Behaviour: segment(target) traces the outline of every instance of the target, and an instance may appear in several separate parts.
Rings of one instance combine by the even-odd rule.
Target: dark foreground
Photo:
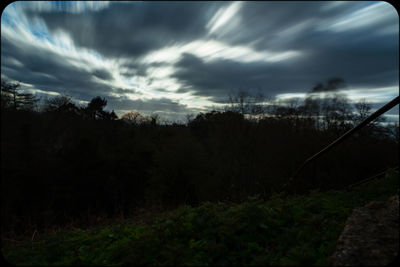
[[[121,222],[88,229],[65,229],[55,234],[41,235],[34,241],[29,240],[15,244],[6,244],[2,249],[2,254],[8,262],[18,265],[181,265],[189,266],[200,265],[322,265],[329,264],[329,258],[334,252],[338,238],[342,232],[346,221],[354,208],[362,206],[374,200],[385,200],[398,193],[399,183],[399,172],[389,171],[385,177],[360,186],[351,191],[329,191],[325,192],[313,191],[306,195],[295,195],[286,197],[277,195],[266,201],[255,197],[239,204],[213,203],[207,202],[195,208],[183,206],[169,213],[155,214],[152,222],[144,224],[128,222]]]

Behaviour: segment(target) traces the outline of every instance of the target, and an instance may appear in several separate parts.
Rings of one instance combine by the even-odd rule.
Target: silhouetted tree
[[[42,109],[43,109],[44,112],[54,112],[62,114],[80,115],[79,114],[79,109],[72,101],[71,97],[67,95],[59,95],[61,96],[57,96],[50,98],[46,99]]]
[[[106,105],[107,105],[107,100],[104,98],[100,98],[102,97],[98,96],[93,98],[92,99],[88,104],[87,108],[86,109],[88,115],[93,119],[102,119],[104,111],[103,110]]]
[[[254,94],[244,91],[239,91],[237,94],[229,96],[227,101],[228,105],[225,107],[225,111],[231,111],[240,113],[248,116],[246,117],[252,118],[259,119],[265,114],[266,110],[264,104],[268,99],[260,92]]]
[[[5,108],[13,108],[15,111],[17,108],[17,99],[18,91],[17,91],[21,84],[17,83],[8,83],[2,80],[1,83],[1,105],[2,109]]]
[[[347,130],[351,124],[353,118],[352,109],[348,99],[345,95],[333,94],[323,99],[323,104],[322,111],[323,119],[325,123],[325,130],[331,130],[340,131]]]
[[[107,104],[107,100],[104,98],[100,98],[102,97],[98,96],[96,97],[95,97],[89,102],[87,107],[83,108],[83,112],[91,119],[98,120],[98,119],[103,120],[114,120],[118,118],[114,111],[110,112],[104,110],[104,109]]]
[[[358,102],[354,104],[355,110],[356,108],[357,115],[355,116],[355,120],[357,121],[361,121],[365,119],[370,115],[371,111],[371,106],[364,98]]]
[[[150,124],[152,125],[156,125],[160,120],[160,116],[157,114],[151,114],[149,118]]]
[[[28,93],[22,93],[18,94],[18,104],[20,109],[25,110],[33,110],[37,107],[37,103],[39,100],[37,97],[32,94]]]
[[[67,95],[59,95],[49,98],[45,99],[44,104],[42,108],[44,112],[49,112],[56,111],[62,107],[67,105],[70,103],[72,103],[71,97]]]
[[[108,119],[113,120],[119,119],[118,118],[118,117],[114,111],[113,109],[109,114],[109,115]]]
[[[400,123],[396,122],[389,125],[388,126],[389,131],[389,135],[392,139],[393,140],[398,144],[399,144],[400,138],[399,124]]]
[[[315,85],[307,94],[303,105],[299,107],[299,111],[303,116],[311,118],[314,122],[314,126],[318,129],[340,131],[348,128],[351,123],[352,117],[352,108],[346,96],[338,91],[346,86],[345,81],[341,78],[334,77],[327,80],[325,84],[320,82]]]
[[[121,119],[129,123],[138,124],[145,121],[145,119],[143,115],[140,112],[136,111],[132,111],[128,112],[123,115],[122,115]]]
[[[33,94],[27,93],[20,93],[20,83],[9,83],[2,80],[1,83],[1,104],[2,108],[11,108],[15,110],[19,109],[28,110],[33,110],[36,106],[38,100]]]

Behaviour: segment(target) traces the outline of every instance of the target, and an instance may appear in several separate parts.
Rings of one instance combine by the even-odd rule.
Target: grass
[[[325,192],[313,191],[306,195],[297,195],[285,197],[277,195],[266,201],[253,197],[240,204],[229,205],[222,203],[205,203],[198,207],[183,206],[145,225],[126,223],[97,227],[87,230],[67,230],[43,237],[39,240],[33,242],[27,241],[18,245],[11,245],[2,248],[3,255],[8,262],[17,265],[181,265],[189,266],[220,265],[327,265],[329,256],[333,253],[338,238],[343,229],[345,221],[355,207],[359,207],[373,200],[384,200],[393,195],[398,194],[399,182],[399,173],[391,170],[385,177],[359,186],[351,192],[341,191],[329,191]]]

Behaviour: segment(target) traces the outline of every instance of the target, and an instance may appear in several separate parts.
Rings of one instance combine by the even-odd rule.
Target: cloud
[[[137,94],[138,92],[137,90],[133,89],[127,89],[117,88],[113,90],[113,92],[119,94],[123,95],[128,94]]]
[[[249,1],[244,3],[234,17],[240,21],[240,25],[227,31],[222,26],[221,33],[213,33],[219,40],[231,44],[250,44],[259,50],[263,50],[267,47],[270,49],[297,49],[306,47],[314,43],[315,39],[320,39],[320,34],[328,33],[333,38],[341,39],[345,44],[347,40],[343,38],[341,34],[345,34],[350,31],[353,38],[366,35],[370,38],[381,34],[382,31],[387,34],[395,34],[395,31],[390,32],[385,29],[389,27],[394,30],[398,29],[398,17],[395,9],[390,4],[382,2],[378,3],[370,2],[370,3],[351,1],[341,4],[335,4],[335,2],[257,2]]]
[[[272,96],[285,92],[297,93],[309,91],[314,87],[316,82],[323,82],[335,76],[343,78],[349,87],[358,87],[362,86],[367,89],[372,87],[391,86],[393,94],[397,93],[395,88],[397,77],[396,71],[392,65],[392,70],[378,75],[374,72],[374,68],[381,60],[377,60],[375,65],[369,66],[362,68],[356,67],[357,63],[351,63],[351,56],[349,56],[349,64],[336,60],[334,55],[327,57],[332,59],[325,62],[310,62],[308,58],[294,62],[267,63],[265,62],[241,63],[230,60],[217,60],[210,62],[206,62],[192,54],[185,54],[182,58],[176,65],[176,70],[173,76],[179,80],[183,85],[179,92],[190,92],[196,95],[210,97],[214,101],[220,102],[227,99],[228,95],[237,90],[247,90],[257,88],[261,90],[266,96]],[[320,70],[329,68],[331,71],[325,73]],[[382,61],[382,64],[387,64],[387,61]],[[330,66],[330,64],[336,64],[336,66]]]
[[[2,50],[2,57],[6,60],[2,65],[2,73],[14,80],[33,85],[36,89],[60,92],[68,92],[71,96],[82,99],[90,97],[95,94],[105,94],[113,89],[110,85],[96,81],[93,74],[102,76],[102,79],[112,77],[106,70],[93,69],[93,73],[90,68],[95,66],[79,66],[80,62],[66,56],[39,46],[32,45],[11,37],[4,33],[1,40]]]
[[[211,19],[205,27],[209,28],[209,32],[212,33],[221,28],[221,26],[225,25],[237,14],[243,3],[244,2],[238,1],[236,1],[227,6],[221,7],[215,14]]]
[[[96,12],[78,13],[72,14],[55,10],[29,13],[31,17],[37,16],[43,19],[53,33],[61,29],[71,35],[77,46],[94,49],[106,56],[113,57],[139,57],[150,51],[158,49],[168,44],[180,43],[197,38],[205,34],[207,30],[205,26],[213,12],[222,3],[215,2],[211,3],[197,2],[176,3],[156,2],[140,2],[124,3],[119,2],[111,5],[107,9],[103,9]]]
[[[87,101],[98,95],[109,98],[111,106],[117,110],[123,110],[129,106],[136,105],[149,112],[165,110],[171,114],[194,111],[224,102],[230,94],[240,90],[259,90],[268,96],[303,94],[313,88],[317,82],[323,82],[332,77],[342,77],[348,86],[347,91],[362,87],[365,95],[381,100],[374,89],[391,88],[393,95],[398,94],[398,17],[393,7],[384,2],[233,2],[68,2],[16,2],[9,5],[2,14],[2,52],[2,77],[23,82],[25,87],[33,90],[53,93],[67,93],[80,101]]]
[[[265,86],[266,84],[271,85],[272,73],[276,72],[278,67],[274,65],[266,63],[241,63],[230,60],[217,60],[210,62],[206,62],[192,54],[186,53],[179,62],[174,65],[177,69],[173,76],[179,80],[183,85],[179,92],[190,92],[195,95],[209,97],[216,102],[224,102],[233,91],[240,89],[249,89],[257,87]],[[272,86],[266,89],[269,95],[274,93],[274,90],[280,90]]]
[[[386,2],[378,2],[362,8],[354,12],[349,15],[342,16],[331,22],[327,29],[335,32],[360,30],[360,28],[364,28],[370,26],[385,26],[385,24],[391,23],[396,24],[396,18],[397,13],[393,6]],[[393,24],[392,27],[394,33],[396,28]]]
[[[108,71],[105,69],[97,69],[93,71],[92,74],[98,78],[104,80],[111,80],[113,79],[113,75]]]

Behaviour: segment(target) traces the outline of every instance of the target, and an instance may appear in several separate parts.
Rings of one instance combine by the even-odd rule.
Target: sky
[[[376,1],[271,2],[233,1],[176,2],[58,1],[16,1],[5,7],[1,16],[1,79],[20,82],[22,89],[42,97],[68,94],[76,103],[85,104],[98,95],[108,100],[107,109],[113,109],[119,116],[131,110],[136,110],[146,114],[158,114],[170,120],[181,120],[185,115],[208,111],[224,104],[229,96],[241,91],[257,92],[273,99],[302,98],[319,82],[323,82],[332,77],[340,77],[345,80],[347,86],[341,90],[354,102],[363,99],[372,104],[374,109],[379,108],[399,94],[399,21],[396,9],[388,2]],[[388,113],[390,119],[398,120],[398,107]]]

